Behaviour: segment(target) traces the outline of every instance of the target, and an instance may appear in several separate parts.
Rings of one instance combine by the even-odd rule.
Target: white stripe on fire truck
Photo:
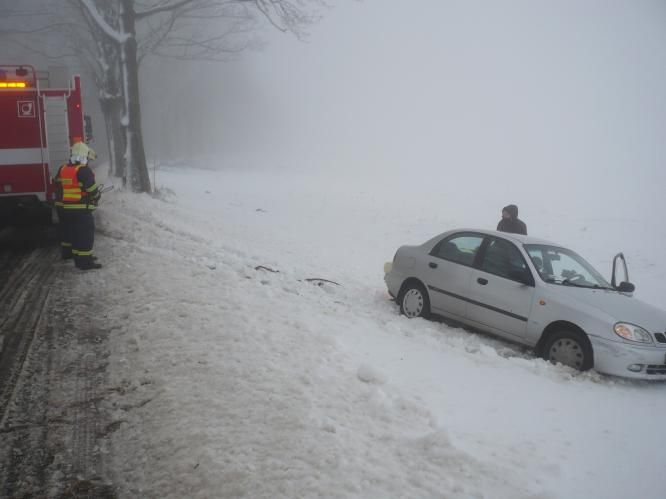
[[[42,155],[42,148],[24,148],[2,149],[0,147],[0,166],[5,165],[40,164],[44,162]]]

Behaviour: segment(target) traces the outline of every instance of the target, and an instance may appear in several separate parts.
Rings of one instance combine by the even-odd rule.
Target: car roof
[[[473,228],[461,228],[448,231],[442,234],[442,236],[449,235],[459,232],[472,232],[509,239],[520,244],[538,244],[556,246],[561,247],[562,245],[549,241],[531,236],[483,229]]]

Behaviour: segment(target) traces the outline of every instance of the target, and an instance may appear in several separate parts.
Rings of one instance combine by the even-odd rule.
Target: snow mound
[[[374,384],[382,384],[386,383],[386,377],[380,372],[371,366],[367,365],[361,365],[357,371],[357,378],[361,381],[365,383]]]

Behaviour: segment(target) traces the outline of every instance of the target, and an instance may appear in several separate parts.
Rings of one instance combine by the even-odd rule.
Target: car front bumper
[[[628,378],[654,380],[666,380],[666,348],[660,348],[649,345],[636,345],[604,339],[599,337],[590,336],[594,354],[594,367],[598,372]]]

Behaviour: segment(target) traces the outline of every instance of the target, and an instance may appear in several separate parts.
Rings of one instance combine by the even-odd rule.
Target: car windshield
[[[579,287],[612,289],[610,285],[588,262],[571,250],[555,246],[530,244],[524,246],[530,257],[542,280],[549,283]]]

